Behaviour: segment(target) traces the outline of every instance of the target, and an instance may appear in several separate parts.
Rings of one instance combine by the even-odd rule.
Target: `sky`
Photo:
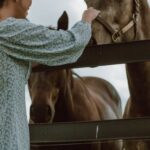
[[[84,0],[37,0],[33,0],[28,16],[28,19],[32,22],[36,24],[40,24],[46,26],[52,25],[52,26],[56,27],[57,21],[59,17],[60,17],[64,10],[66,10],[69,16],[69,28],[71,28],[77,21],[81,20],[83,11],[87,8],[85,2],[84,4]],[[84,76],[88,76],[86,75],[100,77],[105,79],[109,81],[117,90],[118,91],[122,101],[122,105],[124,109],[127,100],[129,96],[128,86],[126,76],[125,70],[125,66],[126,65],[123,64],[119,65],[102,66],[94,68],[89,68],[75,69],[75,70],[79,75]],[[27,87],[26,88],[26,97],[27,115],[29,119],[29,114],[30,98]],[[150,0],[148,0],[149,4],[150,4]]]

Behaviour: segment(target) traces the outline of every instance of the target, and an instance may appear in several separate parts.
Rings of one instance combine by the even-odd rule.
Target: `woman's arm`
[[[57,31],[53,30],[50,30],[46,27],[33,24],[26,20],[22,19],[17,19],[11,18],[6,21],[6,26],[4,23],[3,30],[3,34],[0,33],[1,43],[4,52],[13,57],[24,60],[33,62],[37,62],[43,64],[49,65],[51,66],[75,62],[80,56],[82,53],[85,47],[89,41],[91,36],[91,25],[85,21],[81,21],[74,25],[70,30],[66,31],[61,30]]]

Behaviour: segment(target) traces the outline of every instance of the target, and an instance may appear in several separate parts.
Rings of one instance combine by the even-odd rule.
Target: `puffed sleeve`
[[[28,21],[24,19],[18,19],[12,18],[7,21],[1,25],[0,34],[0,38],[1,46],[3,47],[3,51],[9,55],[18,59],[21,59],[26,61],[35,62],[52,66],[64,64],[71,63],[75,62],[81,55],[85,47],[88,43],[90,39],[91,35],[91,26],[90,24],[83,21],[80,21],[75,24],[71,29],[67,31],[59,30],[60,31],[55,30],[51,30],[43,26],[33,24]]]

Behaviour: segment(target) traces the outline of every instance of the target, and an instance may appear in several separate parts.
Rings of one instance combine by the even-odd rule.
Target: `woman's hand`
[[[97,17],[100,12],[100,11],[95,9],[92,7],[91,7],[86,10],[84,12],[82,16],[82,20],[86,22],[90,23]]]

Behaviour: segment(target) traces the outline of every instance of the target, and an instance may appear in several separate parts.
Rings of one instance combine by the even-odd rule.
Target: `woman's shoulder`
[[[2,33],[9,33],[11,36],[11,33],[20,32],[26,31],[25,32],[31,29],[37,28],[38,26],[42,26],[40,25],[36,25],[30,22],[29,20],[25,19],[18,19],[11,17],[8,18],[4,20],[0,21],[0,35],[2,35]]]
[[[22,26],[36,26],[36,25],[32,23],[27,19],[20,19],[12,17],[10,17],[6,19],[1,22],[0,23],[0,27],[2,23],[2,25],[15,26],[19,26],[17,27]]]
[[[24,23],[28,23],[30,22],[26,19],[18,19],[13,17],[9,17],[5,19],[0,21],[0,26],[9,25],[20,24]]]

